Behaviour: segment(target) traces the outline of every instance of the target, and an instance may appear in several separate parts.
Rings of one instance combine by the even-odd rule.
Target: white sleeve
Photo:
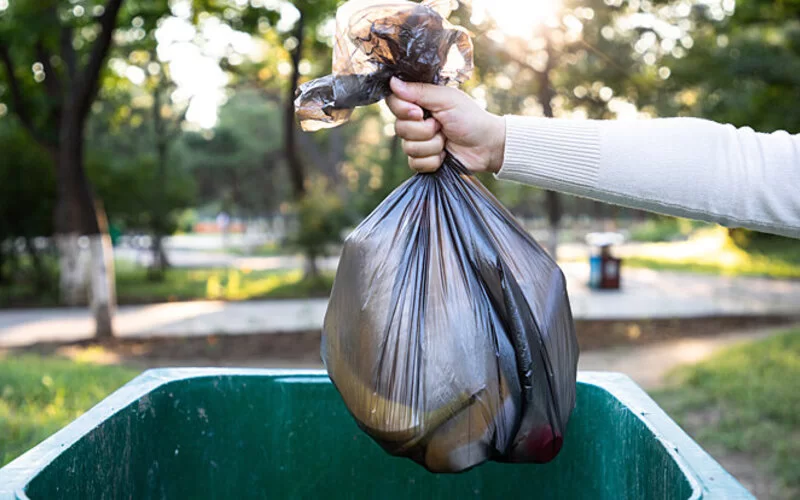
[[[654,212],[714,222],[731,227],[742,227],[800,238],[800,136],[781,132],[765,134],[694,118],[675,118],[629,121],[568,120],[507,116],[505,156],[498,178],[516,181],[544,188]]]

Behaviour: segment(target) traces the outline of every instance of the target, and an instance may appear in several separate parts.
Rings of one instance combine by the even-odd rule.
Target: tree
[[[305,201],[312,178],[321,175],[327,178],[326,185],[336,189],[341,187],[337,169],[344,160],[347,132],[342,130],[331,130],[324,133],[310,134],[298,130],[294,108],[295,92],[304,79],[330,72],[332,40],[320,31],[333,17],[338,0],[299,0],[291,3],[277,4],[267,8],[243,7],[229,9],[228,19],[234,28],[254,33],[256,27],[261,36],[260,40],[267,47],[261,60],[253,62],[228,60],[225,67],[231,72],[234,88],[260,88],[263,98],[279,105],[282,113],[280,134],[282,143],[280,150],[266,157],[264,165],[270,172],[277,159],[285,169],[294,208],[299,220],[309,220],[299,213],[320,213],[306,208],[312,203]],[[308,243],[304,250],[306,257],[306,273],[308,277],[316,278],[317,270],[314,260],[318,247],[307,238],[297,235],[296,241],[301,245]]]
[[[313,204],[311,200],[305,200],[307,188],[306,183],[307,167],[299,151],[297,138],[298,132],[294,109],[294,99],[300,81],[303,50],[308,38],[308,32],[315,33],[316,26],[331,15],[336,2],[330,0],[319,2],[312,0],[304,0],[293,2],[298,14],[290,37],[294,42],[288,43],[291,63],[291,72],[289,78],[289,85],[285,88],[284,109],[284,152],[292,185],[294,197],[301,213],[317,213],[305,208]],[[315,244],[306,244],[306,277],[317,279],[318,275],[318,270],[316,265],[317,249]],[[309,222],[309,218],[301,216],[301,224]],[[300,242],[309,243],[308,238],[300,238]],[[302,234],[309,234],[302,229]]]
[[[177,155],[193,174],[198,184],[200,204],[222,203],[223,209],[236,215],[251,216],[261,216],[268,215],[278,210],[280,205],[292,197],[283,160],[281,129],[282,125],[282,109],[276,102],[263,96],[260,90],[244,88],[235,93],[220,109],[217,123],[212,130],[187,132],[178,142]]]
[[[796,2],[762,1],[745,0],[734,3],[723,2],[722,7],[697,3],[689,10],[685,10],[685,21],[692,26],[692,49],[683,57],[670,57],[665,61],[672,75],[659,90],[661,99],[646,104],[655,105],[662,114],[698,116],[738,126],[749,126],[764,133],[780,129],[792,132],[800,131],[800,113],[786,112],[786,106],[795,102],[800,83],[800,5]]]
[[[85,124],[100,84],[100,76],[110,47],[123,0],[108,0],[104,3],[82,2],[67,5],[53,0],[39,2],[25,1],[11,3],[0,15],[0,60],[4,68],[10,109],[25,128],[51,155],[55,164],[57,193],[54,221],[60,264],[61,299],[68,304],[74,305],[80,302],[86,288],[85,258],[81,243],[84,237],[88,240],[90,269],[90,301],[96,323],[96,336],[101,337],[113,336],[112,318],[114,303],[113,262],[103,209],[93,195],[84,171],[84,136]],[[27,68],[34,68],[32,76]]]
[[[105,200],[110,220],[127,229],[145,232],[152,236],[153,265],[147,271],[151,279],[161,279],[168,263],[160,240],[176,230],[178,211],[188,207],[194,200],[193,182],[184,163],[173,151],[176,140],[182,133],[181,126],[184,121],[186,105],[174,105],[169,96],[172,85],[168,73],[168,68],[156,61],[153,53],[140,51],[131,55],[148,69],[147,76],[138,86],[124,78],[102,90],[103,103],[98,103],[88,125],[87,137],[91,145],[88,152],[87,171],[99,197]]]

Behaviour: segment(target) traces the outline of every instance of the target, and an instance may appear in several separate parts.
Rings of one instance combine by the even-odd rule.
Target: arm
[[[747,128],[740,129],[700,119],[682,118],[629,121],[575,121],[507,116],[506,121],[506,138],[503,163],[497,177],[635,208],[791,236],[800,238],[800,135],[792,136],[785,132],[762,134]]]
[[[391,85],[393,93],[386,101],[397,119],[395,127],[412,168],[421,172],[435,171],[441,163],[445,148],[472,170],[494,172],[501,178],[636,208],[791,236],[800,237],[800,135],[792,136],[784,132],[765,134],[699,119],[683,118],[630,121],[580,121],[508,116],[503,119],[482,109],[464,93],[452,88],[402,82],[393,78]],[[423,120],[422,107],[432,112],[433,119]]]

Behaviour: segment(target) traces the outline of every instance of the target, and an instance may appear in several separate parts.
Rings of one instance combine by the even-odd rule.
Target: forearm
[[[506,120],[506,139],[504,163],[497,177],[554,190],[655,212],[710,221],[733,227],[743,227],[791,236],[800,237],[800,136],[792,136],[784,132],[764,134],[698,119],[683,118],[630,121],[582,121],[516,117],[508,116]]]

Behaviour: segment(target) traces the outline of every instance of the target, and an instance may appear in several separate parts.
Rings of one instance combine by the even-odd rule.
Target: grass
[[[699,228],[707,225],[693,220],[670,217],[660,217],[658,218],[649,219],[642,224],[638,224],[631,229],[630,236],[630,240],[640,242],[664,242],[685,239],[694,231]]]
[[[671,387],[653,394],[658,403],[680,424],[687,426],[701,445],[721,447],[725,450],[747,454],[779,480],[787,491],[800,491],[800,381],[800,328],[765,340],[745,344],[728,349],[699,364],[680,368],[670,375]]]
[[[58,306],[58,300],[57,293],[54,293],[55,289],[48,293],[37,293],[32,283],[28,282],[16,282],[14,283],[4,283],[0,288],[0,308],[9,307],[27,306],[46,307],[54,307]]]
[[[762,241],[755,241],[745,249],[738,246],[727,237],[727,232],[721,228],[702,231],[688,241],[679,243],[666,243],[647,245],[635,255],[625,257],[623,266],[627,266],[731,276],[761,276],[785,279],[800,279],[800,241],[788,239],[766,239]]]
[[[241,256],[264,257],[281,256],[287,254],[286,248],[283,247],[274,243],[267,243],[249,250],[241,248],[232,248],[225,251],[225,253],[228,253]]]
[[[201,299],[244,300],[271,298],[297,298],[328,295],[334,278],[331,274],[323,273],[318,279],[305,279],[302,270],[256,271],[233,269],[168,269],[162,282],[148,280],[146,268],[121,267],[117,272],[117,291],[119,304]]]
[[[139,372],[118,366],[100,366],[63,359],[25,355],[0,359],[0,467],[32,447],[83,413],[110,393],[136,376]]]

